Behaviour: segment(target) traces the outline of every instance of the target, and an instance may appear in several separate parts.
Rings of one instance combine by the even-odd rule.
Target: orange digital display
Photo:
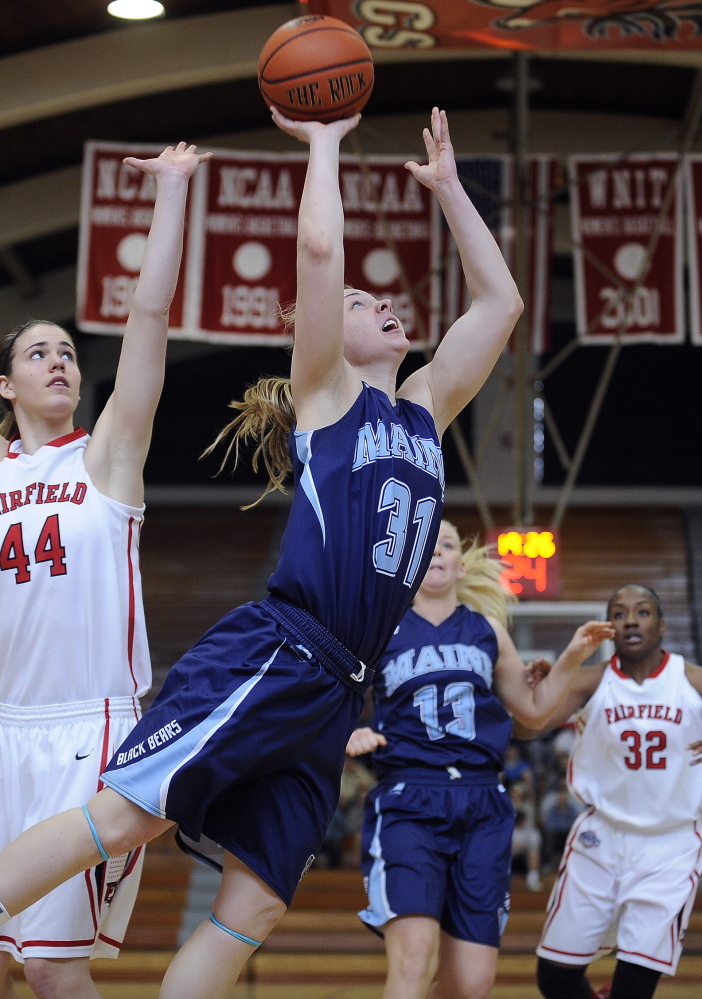
[[[558,531],[535,527],[525,528],[492,528],[487,533],[487,542],[496,546],[496,555],[505,566],[500,578],[506,589],[523,599],[551,599],[559,596],[560,586],[560,539]]]

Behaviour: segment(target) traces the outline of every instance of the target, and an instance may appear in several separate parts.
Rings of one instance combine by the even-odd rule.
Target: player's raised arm
[[[169,309],[174,295],[182,252],[184,217],[188,183],[199,164],[210,157],[212,153],[198,154],[195,147],[180,143],[176,148],[168,147],[159,157],[142,160],[130,157],[125,160],[129,165],[156,178],[157,191],[153,217],[140,274],[126,326],[113,393],[97,423],[85,456],[86,465],[97,487],[111,497],[131,505],[139,505],[143,498],[142,471],[150,443],[153,419],[163,385]]]
[[[286,133],[309,145],[309,159],[298,217],[297,258],[297,294],[295,312],[295,340],[291,370],[291,382],[298,422],[307,429],[335,420],[350,404],[360,388],[358,377],[353,377],[344,362],[343,312],[344,264],[343,234],[344,218],[339,182],[339,145],[342,138],[359,123],[360,115],[326,124],[287,119],[274,107],[271,113],[275,122]],[[306,408],[312,404],[311,418]]]
[[[458,248],[466,282],[472,298],[470,309],[453,324],[440,344],[432,361],[409,377],[398,394],[424,404],[433,414],[439,435],[476,394],[490,373],[511,333],[523,307],[517,288],[497,244],[464,190],[459,180],[445,111],[433,108],[430,128],[423,132],[429,162],[424,165],[409,161],[406,165],[416,179],[436,194]]]
[[[614,633],[609,622],[588,622],[576,630],[569,644],[548,674],[534,687],[530,686],[521,660],[507,631],[497,622],[490,619],[498,640],[499,655],[495,670],[495,693],[517,721],[532,733],[560,726],[587,701],[596,688],[602,676],[602,669],[579,668],[593,654],[602,642],[612,638]]]

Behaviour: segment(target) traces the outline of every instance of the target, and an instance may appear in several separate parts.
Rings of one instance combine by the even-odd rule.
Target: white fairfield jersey
[[[29,706],[143,694],[150,687],[151,677],[139,572],[138,544],[144,509],[128,507],[101,494],[92,483],[84,466],[84,453],[90,437],[81,429],[40,447],[33,455],[23,454],[20,440],[11,441],[8,456],[0,462],[0,703]]]
[[[690,766],[693,758],[688,746],[702,737],[702,699],[686,678],[684,657],[666,653],[659,668],[640,685],[621,671],[616,656],[610,661],[594,694],[575,718],[576,738],[569,766],[569,783],[576,796],[615,822],[643,832],[659,832],[693,822],[702,815],[702,766]]]

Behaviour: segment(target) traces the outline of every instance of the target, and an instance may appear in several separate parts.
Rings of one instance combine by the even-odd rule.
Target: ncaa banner
[[[554,194],[560,181],[557,159],[549,154],[529,157],[529,287],[528,294],[530,351],[537,355],[549,347],[551,275]],[[513,157],[509,155],[460,156],[456,158],[459,177],[477,210],[495,238],[510,268],[514,270],[514,244],[515,222],[512,206],[514,175]],[[457,248],[447,229],[445,235],[444,300],[444,316],[447,327],[469,308],[470,299],[461,268]]]
[[[309,0],[310,13],[331,15],[344,20],[358,30],[371,48],[376,50],[489,49],[520,49],[528,51],[591,50],[634,50],[681,51],[702,49],[702,3],[694,0],[584,0],[578,4],[571,0]]]
[[[702,155],[694,154],[686,157],[685,168],[685,181],[687,212],[687,242],[689,269],[689,295],[691,339],[693,344],[702,345],[702,162]]]
[[[632,155],[625,159],[611,155],[580,155],[569,158],[577,333],[586,344],[611,344],[623,327],[625,342],[681,343],[684,337],[682,201],[680,177],[676,173],[679,161],[675,154]],[[661,219],[661,211],[672,183],[675,189],[665,217]],[[660,231],[652,257],[648,260],[649,248],[659,223]]]
[[[206,167],[202,213],[205,223],[194,233],[192,262],[201,282],[191,301],[199,301],[190,323],[202,339],[264,344],[288,343],[277,307],[295,303],[297,217],[307,166],[306,154],[216,153]],[[364,174],[354,157],[341,156],[340,186],[344,211],[345,280],[352,286],[366,289],[377,298],[390,298],[415,350],[436,341],[437,283],[434,277],[438,215],[431,195],[404,167],[404,157],[368,157],[369,177]],[[420,314],[416,314],[411,290],[425,288],[415,300]]]
[[[189,222],[183,270],[170,320],[171,337],[246,344],[288,344],[277,306],[295,302],[297,214],[306,172],[307,155],[215,151],[212,161],[201,166],[191,184]],[[380,297],[392,298],[394,311],[402,321],[414,350],[436,343],[438,324],[438,264],[439,212],[432,195],[404,169],[404,157],[369,157],[367,176],[353,157],[341,156],[340,182],[345,214],[345,280]],[[155,195],[155,183],[139,190],[129,175],[118,166],[124,155],[148,156],[154,148],[92,143],[86,151],[79,265],[79,328],[91,332],[122,332],[141,263],[141,255],[128,256],[123,247],[144,246]],[[109,178],[112,200],[105,204],[106,183],[101,184],[101,171]],[[125,273],[116,270],[120,260],[132,268]],[[129,198],[127,209],[119,200]],[[111,157],[111,166],[101,163]]]
[[[99,142],[87,142],[84,153],[78,261],[77,325],[80,330],[101,333],[122,333],[130,310],[151,223],[156,193],[156,178],[123,163],[126,156],[144,159],[159,155],[164,146]],[[186,208],[183,260],[169,317],[169,329],[173,336],[184,336],[185,273],[193,224],[193,181]]]
[[[204,184],[198,189],[203,201],[198,206],[199,225],[193,235],[194,250],[189,281],[194,290],[189,326],[197,337],[212,341],[276,345],[288,342],[277,307],[293,304],[295,298],[297,213],[306,171],[306,156],[302,154],[262,154],[215,151],[213,159],[205,165]]]

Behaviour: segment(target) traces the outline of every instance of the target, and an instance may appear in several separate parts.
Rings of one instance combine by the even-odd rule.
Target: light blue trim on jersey
[[[197,754],[217,730],[229,720],[237,708],[264,675],[282,647],[282,642],[267,662],[260,667],[256,674],[239,687],[200,723],[180,738],[167,744],[149,756],[144,756],[125,766],[107,772],[101,779],[105,783],[161,818],[166,818],[166,799],[171,780],[180,768]],[[171,768],[164,780],[163,775],[165,768]]]
[[[369,905],[367,909],[358,913],[359,918],[369,926],[381,927],[397,915],[391,908],[387,897],[385,861],[382,855],[382,846],[380,840],[380,834],[382,822],[382,815],[379,810],[379,798],[374,805],[378,817],[369,852],[375,859],[368,879],[367,890]]]
[[[191,744],[196,737],[201,736],[186,757],[181,758],[162,783],[160,788],[159,803],[165,817],[166,811],[166,802],[171,782],[176,773],[195,756],[196,756],[218,729],[225,724],[263,676],[285,643],[281,643],[267,662],[260,667],[257,673],[240,687],[204,720],[177,743],[171,743],[175,747],[180,745],[182,753],[184,739],[186,745]]]
[[[312,452],[311,445],[313,431],[304,432],[295,431],[295,441],[298,458],[304,467],[300,477],[299,483],[310,502],[321,525],[323,546],[325,545],[326,533],[324,518],[316,487],[310,467]]]

